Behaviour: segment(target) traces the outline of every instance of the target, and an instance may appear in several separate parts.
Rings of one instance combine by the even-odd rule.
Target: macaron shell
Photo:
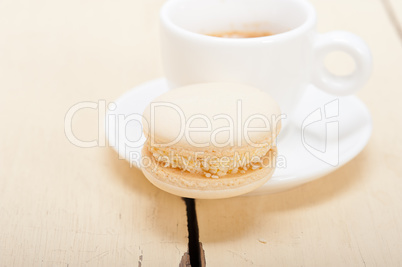
[[[280,129],[280,108],[274,99],[266,93],[256,88],[244,84],[232,83],[203,83],[186,86],[169,91],[153,100],[145,110],[143,116],[144,134],[154,142],[158,144],[170,143],[169,146],[174,145],[182,147],[196,147],[202,150],[206,150],[212,146],[218,150],[230,147],[243,147],[267,142],[271,143],[276,137]],[[254,129],[244,134],[245,127]]]
[[[208,178],[200,174],[196,174],[174,168],[164,167],[157,163],[148,150],[145,147],[142,152],[143,156],[152,161],[150,165],[141,167],[144,174],[149,181],[157,187],[172,194],[177,195],[182,197],[202,199],[211,199],[228,198],[245,194],[265,184],[272,176],[275,169],[277,152],[275,147],[266,154],[266,160],[270,161],[269,167],[254,170],[250,169],[243,174],[240,173],[227,175],[218,179]]]

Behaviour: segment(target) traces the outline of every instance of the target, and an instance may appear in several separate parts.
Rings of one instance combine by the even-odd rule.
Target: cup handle
[[[372,61],[370,50],[365,42],[359,37],[351,33],[343,31],[335,31],[318,35],[315,44],[314,52],[315,56],[315,69],[313,69],[313,74],[312,81],[315,86],[329,93],[342,96],[352,94],[359,90],[367,81],[371,73]],[[342,51],[350,55],[354,59],[356,67],[354,73],[344,76],[338,76],[330,73],[324,64],[324,59],[332,51]]]

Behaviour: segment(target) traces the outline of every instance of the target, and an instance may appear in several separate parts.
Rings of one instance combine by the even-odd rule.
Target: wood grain
[[[380,1],[370,0],[347,1],[343,0],[324,1],[314,0],[313,2],[319,14],[318,28],[320,32],[342,29],[357,33],[368,43],[372,50],[374,61],[372,77],[366,87],[358,94],[368,106],[371,111],[374,122],[374,129],[372,137],[368,145],[358,157],[337,171],[321,179],[291,191],[269,196],[246,197],[215,201],[198,200],[197,204],[200,232],[200,240],[203,244],[208,266],[402,266],[402,216],[402,169],[400,164],[402,151],[400,100],[402,96],[402,48],[395,32]]]
[[[396,0],[382,0],[383,3],[388,13],[388,16],[391,22],[394,26],[394,29],[399,36],[402,44],[402,1]]]
[[[41,1],[1,1],[0,14],[0,105],[1,109],[0,154],[0,266],[155,266],[178,265],[182,256],[187,250],[187,226],[184,202],[179,198],[158,190],[149,183],[138,170],[132,168],[109,147],[81,148],[72,145],[67,139],[64,132],[64,118],[68,109],[78,102],[103,100],[109,102],[139,83],[162,75],[160,64],[157,26],[158,20],[158,10],[163,1],[119,1]],[[84,140],[98,139],[98,110],[86,109],[77,113],[73,121],[74,134]]]
[[[162,75],[158,35],[158,10],[164,0],[140,1],[94,1],[6,0],[0,2],[0,189],[0,266],[178,266],[187,249],[187,228],[184,202],[179,198],[156,189],[136,170],[132,168],[109,147],[79,148],[69,143],[64,132],[64,117],[70,106],[83,101],[112,101],[135,85]],[[370,108],[374,122],[374,131],[369,145],[358,157],[336,172],[317,181],[291,191],[271,196],[246,197],[215,201],[197,201],[200,237],[208,266],[400,266],[402,246],[402,169],[401,165],[402,145],[399,100],[402,96],[402,49],[398,37],[380,0],[313,0],[319,14],[318,30],[322,32],[341,29],[355,32],[367,41],[373,52],[374,66],[372,78],[358,95]],[[98,139],[98,110],[87,109],[74,116],[73,127],[75,135],[84,140]],[[333,67],[343,70],[344,65],[337,63]]]

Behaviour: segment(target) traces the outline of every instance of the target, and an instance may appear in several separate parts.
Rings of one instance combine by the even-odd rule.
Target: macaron
[[[143,114],[143,130],[147,140],[142,150],[141,169],[148,180],[157,187],[170,193],[183,197],[205,199],[227,198],[245,194],[263,185],[271,178],[275,169],[277,153],[276,138],[281,128],[281,114],[279,106],[271,96],[264,92],[249,85],[234,83],[204,83],[185,86],[169,91],[153,100],[146,108]]]

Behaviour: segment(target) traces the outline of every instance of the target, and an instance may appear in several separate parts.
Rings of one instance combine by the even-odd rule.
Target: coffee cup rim
[[[260,37],[248,38],[224,38],[206,35],[190,31],[179,26],[172,22],[170,18],[168,13],[171,8],[184,0],[168,0],[162,7],[160,10],[160,19],[161,23],[175,31],[179,34],[185,35],[190,38],[194,38],[211,41],[217,42],[221,42],[240,43],[261,41],[264,42],[269,42],[278,40],[283,39],[290,39],[296,37],[314,27],[316,23],[316,15],[315,10],[312,4],[305,0],[297,0],[298,3],[302,5],[307,15],[306,19],[303,23],[296,27],[290,30],[272,35]]]

